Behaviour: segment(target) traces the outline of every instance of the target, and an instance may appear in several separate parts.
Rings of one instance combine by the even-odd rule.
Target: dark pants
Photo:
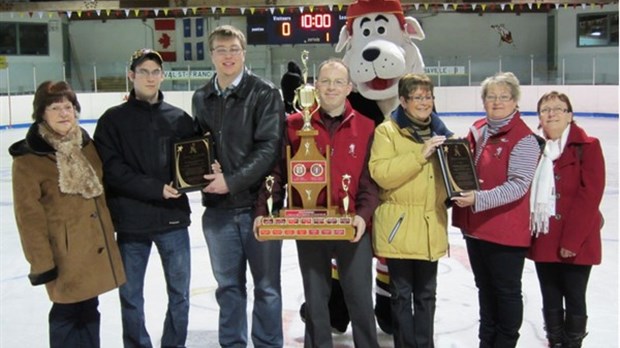
[[[436,295],[438,262],[432,262],[420,260],[386,259],[390,276],[391,303],[394,344],[396,348],[412,347],[421,348],[427,347],[434,348],[434,317],[436,305]],[[413,295],[413,313],[412,310],[412,293]]]
[[[560,263],[542,263],[536,262],[536,269],[541,289],[543,304],[543,309],[548,310],[563,309],[565,305],[566,315],[576,315],[587,316],[586,303],[586,291],[590,273],[592,266],[588,265],[576,265]]]
[[[505,348],[516,347],[523,318],[522,285],[521,280],[527,248],[506,246],[471,238],[466,238],[468,254],[478,291],[480,323],[479,330],[480,348],[487,347]]]
[[[302,275],[306,305],[306,318],[304,347],[321,348],[332,348],[332,341],[328,303],[331,290],[331,262],[332,256],[336,259],[340,278],[340,282],[352,324],[354,345],[358,348],[378,348],[375,317],[373,312],[372,291],[372,248],[369,234],[367,232],[357,244],[346,241],[297,241],[297,247],[299,263]]]
[[[99,303],[98,297],[96,297],[77,303],[65,304],[53,303],[52,307],[49,313],[50,348],[96,348],[100,347],[100,314],[97,308]]]

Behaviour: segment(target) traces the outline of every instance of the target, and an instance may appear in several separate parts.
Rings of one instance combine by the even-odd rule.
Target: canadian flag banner
[[[171,62],[176,61],[176,45],[175,40],[176,36],[175,23],[175,19],[155,19],[154,22],[156,34],[155,41],[155,48],[161,55],[164,61]]]
[[[203,61],[205,56],[204,29],[205,23],[203,18],[185,18],[183,21],[183,35],[184,61]]]

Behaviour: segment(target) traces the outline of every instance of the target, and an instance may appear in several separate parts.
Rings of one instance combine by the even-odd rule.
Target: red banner
[[[175,19],[154,19],[155,31],[155,45],[154,49],[158,51],[161,55],[164,60],[168,62],[176,61],[176,38]]]

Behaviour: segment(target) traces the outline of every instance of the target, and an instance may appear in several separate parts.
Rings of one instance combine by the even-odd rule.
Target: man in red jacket
[[[319,151],[325,156],[330,156],[331,192],[322,191],[317,200],[318,206],[326,206],[328,199],[343,212],[343,197],[348,193],[351,203],[349,210],[354,216],[355,237],[351,240],[297,240],[298,257],[303,280],[306,303],[305,318],[305,345],[315,347],[331,346],[332,339],[328,303],[331,290],[331,260],[333,256],[337,260],[341,284],[353,329],[353,337],[356,347],[378,347],[372,296],[372,247],[370,237],[366,230],[378,202],[378,189],[368,173],[368,157],[374,131],[374,122],[353,109],[346,98],[353,88],[347,66],[340,59],[330,59],[320,64],[316,84],[321,110],[311,116],[311,126],[319,132],[315,139]],[[287,117],[286,144],[291,146],[291,153],[296,153],[300,145],[300,139],[296,132],[304,126],[301,112]],[[282,201],[281,192],[286,179],[286,159],[274,171],[275,182],[273,189],[275,202]],[[258,198],[257,216],[266,215],[265,199]],[[346,174],[351,177],[347,193],[342,187],[341,179]],[[295,194],[293,200],[295,206],[301,206],[301,198]],[[327,145],[331,148],[330,154],[325,154]]]

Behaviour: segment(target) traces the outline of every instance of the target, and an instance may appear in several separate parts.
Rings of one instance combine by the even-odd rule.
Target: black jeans
[[[311,241],[297,240],[297,246],[299,265],[302,276],[306,306],[306,314],[304,347],[322,348],[327,347],[333,347],[329,309],[328,304],[332,286],[331,267],[331,258],[336,257],[340,281],[346,304],[350,316],[355,348],[379,348],[372,298],[372,248],[370,235],[366,233],[357,244],[346,241]]]
[[[78,303],[65,304],[53,303],[52,307],[49,313],[50,348],[100,348],[100,314],[97,308],[99,303],[97,297],[95,297]]]
[[[586,301],[586,290],[592,265],[578,265],[559,263],[541,263],[537,262],[535,265],[541,289],[543,304],[543,308],[546,310],[564,309],[564,304],[567,315],[587,316]]]
[[[523,318],[522,284],[521,280],[527,248],[506,246],[471,238],[466,238],[467,248],[470,262],[478,290],[480,323],[479,330],[480,348],[486,347],[507,348],[516,347]]]
[[[390,276],[391,307],[392,315],[394,344],[395,348],[415,347],[420,348],[434,348],[434,319],[436,304],[436,297],[438,262],[420,260],[386,259]],[[412,310],[412,293],[413,295],[413,313]]]

